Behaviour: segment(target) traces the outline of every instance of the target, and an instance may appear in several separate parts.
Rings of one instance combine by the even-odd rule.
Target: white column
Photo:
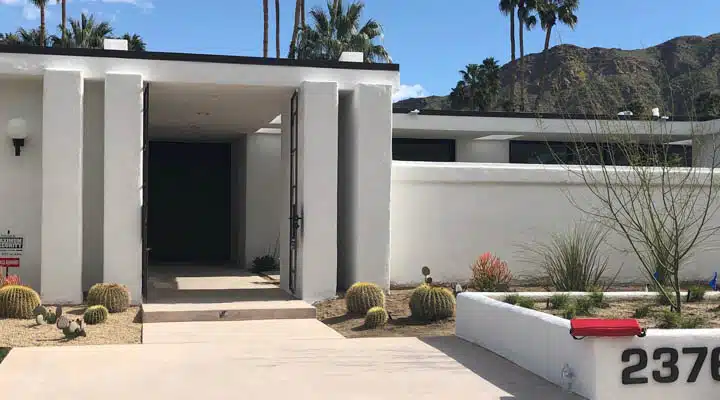
[[[46,70],[43,79],[42,168],[41,284],[42,300],[47,303],[70,303],[77,304],[82,302],[82,204],[83,104],[84,84],[81,71]]]
[[[347,120],[343,141],[345,162],[343,182],[345,192],[344,205],[344,246],[347,253],[344,258],[346,275],[344,278],[346,287],[358,281],[373,282],[388,290],[390,283],[389,255],[390,251],[390,205],[392,146],[392,86],[361,84],[355,87],[349,106],[344,108],[347,115],[342,119]]]
[[[485,140],[463,139],[458,139],[456,142],[456,162],[463,162],[492,163],[509,163],[510,140]]]
[[[143,79],[141,75],[133,74],[109,74],[105,78],[105,103],[104,126],[105,133],[104,160],[104,234],[103,281],[110,283],[126,284],[130,290],[133,303],[141,303],[142,271],[141,203],[142,165],[143,103]]]
[[[338,125],[338,87],[336,82],[305,82],[301,87],[299,95],[298,133],[299,147],[299,205],[303,219],[301,223],[300,253],[298,259],[298,296],[304,300],[313,301],[330,297],[336,295],[337,277],[337,209]]]
[[[290,254],[289,241],[290,237],[289,218],[290,214],[289,209],[289,204],[290,192],[289,188],[290,178],[290,121],[291,117],[290,112],[291,108],[290,105],[291,99],[289,96],[283,105],[281,115],[281,164],[280,175],[281,189],[280,187],[281,199],[278,210],[279,220],[280,244],[279,248],[280,268],[280,288],[289,292],[289,258]]]

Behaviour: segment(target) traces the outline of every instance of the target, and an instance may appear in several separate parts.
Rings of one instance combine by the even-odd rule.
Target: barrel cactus
[[[88,325],[93,325],[102,323],[106,321],[108,317],[108,311],[106,307],[102,305],[95,305],[87,308],[84,314],[83,319]]]
[[[130,302],[130,296],[129,291],[126,286],[112,283],[100,283],[92,286],[88,291],[87,302],[89,306],[100,305],[104,306],[110,313],[122,312],[128,309]]]
[[[29,287],[20,285],[7,285],[0,288],[0,318],[29,319],[35,318],[34,311],[41,303],[39,294]]]
[[[373,283],[359,282],[351,286],[346,293],[345,298],[347,309],[349,313],[354,314],[365,315],[372,307],[383,307],[385,302],[385,296],[383,290],[377,285]]]
[[[365,317],[365,322],[364,324],[366,328],[372,329],[380,327],[386,324],[388,320],[388,315],[383,307],[373,307],[369,309]]]
[[[450,290],[442,287],[437,287],[424,284],[416,288],[413,292],[410,299],[409,304],[413,318],[423,321],[436,321],[454,316],[455,304],[455,298]]]

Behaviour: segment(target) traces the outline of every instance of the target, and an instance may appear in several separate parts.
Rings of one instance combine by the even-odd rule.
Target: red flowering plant
[[[490,292],[507,290],[509,284],[512,278],[510,271],[506,262],[489,252],[486,252],[477,258],[471,267],[472,273],[471,284],[476,290]]]
[[[17,275],[9,275],[6,277],[2,277],[0,274],[0,287],[7,285],[20,285],[22,284],[19,276]]]

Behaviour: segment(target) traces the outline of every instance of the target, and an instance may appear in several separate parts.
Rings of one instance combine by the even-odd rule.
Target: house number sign
[[[658,383],[669,383],[682,382],[693,383],[707,375],[711,376],[714,381],[720,382],[720,347],[711,348],[705,347],[683,347],[679,349],[672,347],[659,347],[649,352],[641,348],[630,348],[623,351],[621,356],[622,362],[626,364],[621,373],[622,385],[629,385],[647,384],[650,379]],[[689,357],[694,361],[689,371],[682,371],[677,365],[681,357]],[[650,363],[650,357],[652,357],[652,363]]]

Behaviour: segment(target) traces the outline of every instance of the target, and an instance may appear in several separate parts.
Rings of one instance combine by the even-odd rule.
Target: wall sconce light
[[[12,141],[15,151],[15,156],[19,156],[22,148],[25,144],[25,140],[27,137],[27,125],[25,120],[21,118],[15,118],[8,121],[7,128],[7,135]]]

